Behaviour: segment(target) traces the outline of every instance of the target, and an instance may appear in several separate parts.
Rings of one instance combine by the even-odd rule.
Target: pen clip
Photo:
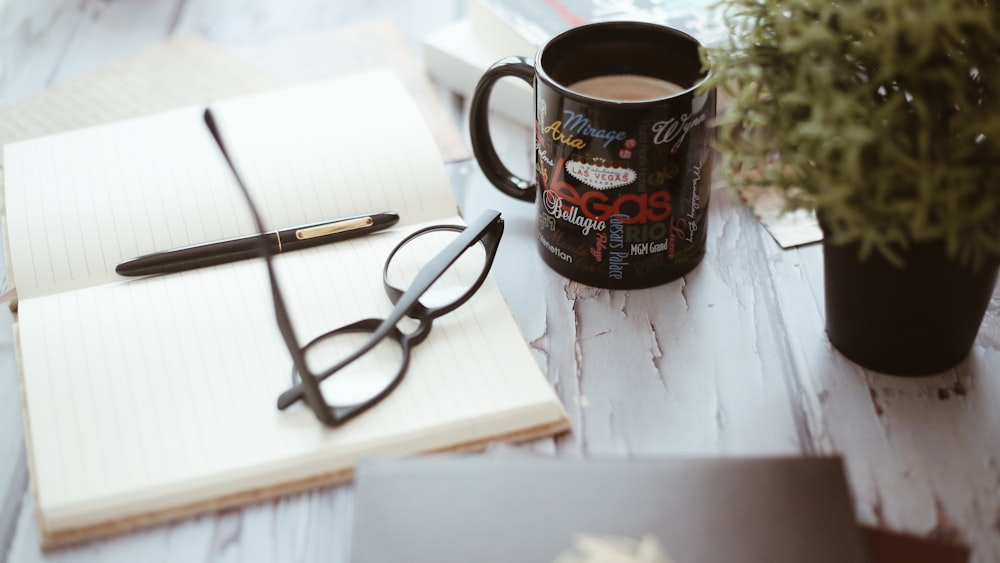
[[[301,229],[295,231],[295,236],[297,240],[302,240],[324,236],[371,226],[375,223],[371,216],[352,219],[319,225]]]

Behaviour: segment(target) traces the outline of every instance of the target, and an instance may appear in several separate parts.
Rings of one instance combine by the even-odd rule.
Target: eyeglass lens
[[[333,407],[346,407],[363,403],[372,400],[392,385],[402,369],[405,361],[405,351],[400,340],[396,338],[384,338],[373,348],[320,383],[320,390],[327,404]],[[371,319],[324,334],[305,347],[306,362],[313,373],[319,373],[338,364],[366,344],[378,323]]]
[[[393,254],[386,267],[386,281],[391,285],[404,291],[410,286],[420,269],[430,262],[441,250],[458,237],[461,232],[459,228],[441,227],[422,233],[418,236],[407,241]],[[419,301],[425,307],[431,309],[448,306],[461,299],[471,289],[486,266],[487,254],[483,244],[476,244],[466,250],[434,283],[421,297]]]

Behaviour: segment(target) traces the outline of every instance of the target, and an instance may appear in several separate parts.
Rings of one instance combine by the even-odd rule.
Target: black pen
[[[258,233],[235,238],[193,245],[145,255],[127,260],[117,265],[115,272],[123,276],[136,276],[177,272],[251,258],[259,256]],[[264,233],[271,250],[276,253],[340,241],[372,233],[389,227],[398,222],[399,217],[396,213],[383,212],[341,218]]]

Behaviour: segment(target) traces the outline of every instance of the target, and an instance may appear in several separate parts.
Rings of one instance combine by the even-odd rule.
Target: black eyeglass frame
[[[309,348],[334,335],[352,332],[371,332],[369,340],[352,354],[331,367],[318,373],[303,372],[297,363],[293,363],[293,381],[300,382],[278,396],[278,409],[284,409],[303,397],[309,400],[308,386],[316,385],[333,375],[371,350],[387,337],[399,342],[403,355],[398,370],[390,384],[370,399],[357,405],[341,406],[329,405],[324,399],[321,406],[330,411],[331,424],[340,424],[369,408],[392,392],[402,379],[409,365],[410,349],[421,342],[429,335],[434,319],[453,311],[468,301],[484,282],[491,268],[503,231],[503,222],[498,211],[488,210],[467,227],[456,225],[436,225],[413,232],[396,245],[387,258],[383,268],[383,285],[394,308],[384,319],[372,318],[361,320],[318,336],[301,348],[300,353],[304,356]],[[407,290],[394,287],[388,280],[389,265],[397,252],[413,239],[430,232],[442,230],[455,231],[461,233],[420,270]],[[444,272],[466,251],[478,242],[484,246],[485,258],[481,273],[465,292],[454,301],[437,307],[427,307],[418,300]],[[404,333],[396,326],[405,316],[419,321],[419,326],[410,333]],[[300,373],[307,373],[310,377],[302,378]],[[317,406],[309,405],[315,411]]]
[[[394,308],[384,319],[371,318],[358,321],[323,334],[300,346],[290,319],[273,265],[273,252],[267,244],[263,221],[241,176],[230,157],[210,109],[204,111],[204,120],[237,183],[250,211],[259,236],[258,254],[265,260],[271,291],[276,323],[292,359],[293,386],[278,396],[278,408],[283,410],[303,398],[318,419],[327,426],[338,426],[367,410],[389,395],[400,383],[408,368],[411,347],[420,343],[429,335],[434,319],[453,311],[468,301],[486,280],[498,249],[504,226],[500,213],[494,210],[487,210],[468,226],[450,225],[435,225],[413,232],[396,245],[387,258],[383,268],[383,286]],[[389,385],[367,400],[354,405],[340,406],[327,403],[319,387],[320,383],[370,351],[387,337],[397,340],[403,353],[399,368]],[[388,279],[389,264],[398,251],[415,238],[439,229],[456,231],[460,234],[420,269],[410,286],[404,290],[393,286]],[[453,302],[436,307],[426,307],[418,300],[458,259],[465,252],[475,244],[482,244],[486,253],[481,273],[465,292]],[[352,354],[328,369],[315,374],[308,366],[305,356],[307,349],[332,336],[351,332],[372,332],[368,341]],[[419,321],[418,327],[410,333],[404,333],[396,326],[405,316]]]

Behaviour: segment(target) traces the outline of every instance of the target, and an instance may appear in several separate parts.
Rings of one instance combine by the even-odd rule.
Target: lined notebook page
[[[120,280],[113,270],[119,262],[145,253],[254,232],[232,178],[202,121],[203,107],[191,107],[171,112],[12,144],[5,147],[6,202],[12,269],[21,299]],[[389,72],[376,72],[227,101],[214,106],[226,140],[264,214],[268,228],[279,228],[361,213],[395,211],[405,225],[456,212],[439,153],[417,107]]]
[[[280,413],[275,406],[276,396],[290,384],[290,360],[275,327],[264,267],[260,261],[247,261],[168,276],[153,277],[24,300],[19,311],[23,368],[39,504],[46,527],[57,529],[114,519],[270,486],[353,465],[362,456],[425,451],[565,420],[561,406],[532,356],[495,285],[490,280],[465,306],[435,321],[430,337],[413,349],[412,364],[402,383],[384,402],[341,428],[326,430],[302,404]],[[389,252],[411,226],[344,243],[309,249],[281,257],[279,272],[301,340],[344,324],[389,313],[392,307],[381,286],[381,266]]]

